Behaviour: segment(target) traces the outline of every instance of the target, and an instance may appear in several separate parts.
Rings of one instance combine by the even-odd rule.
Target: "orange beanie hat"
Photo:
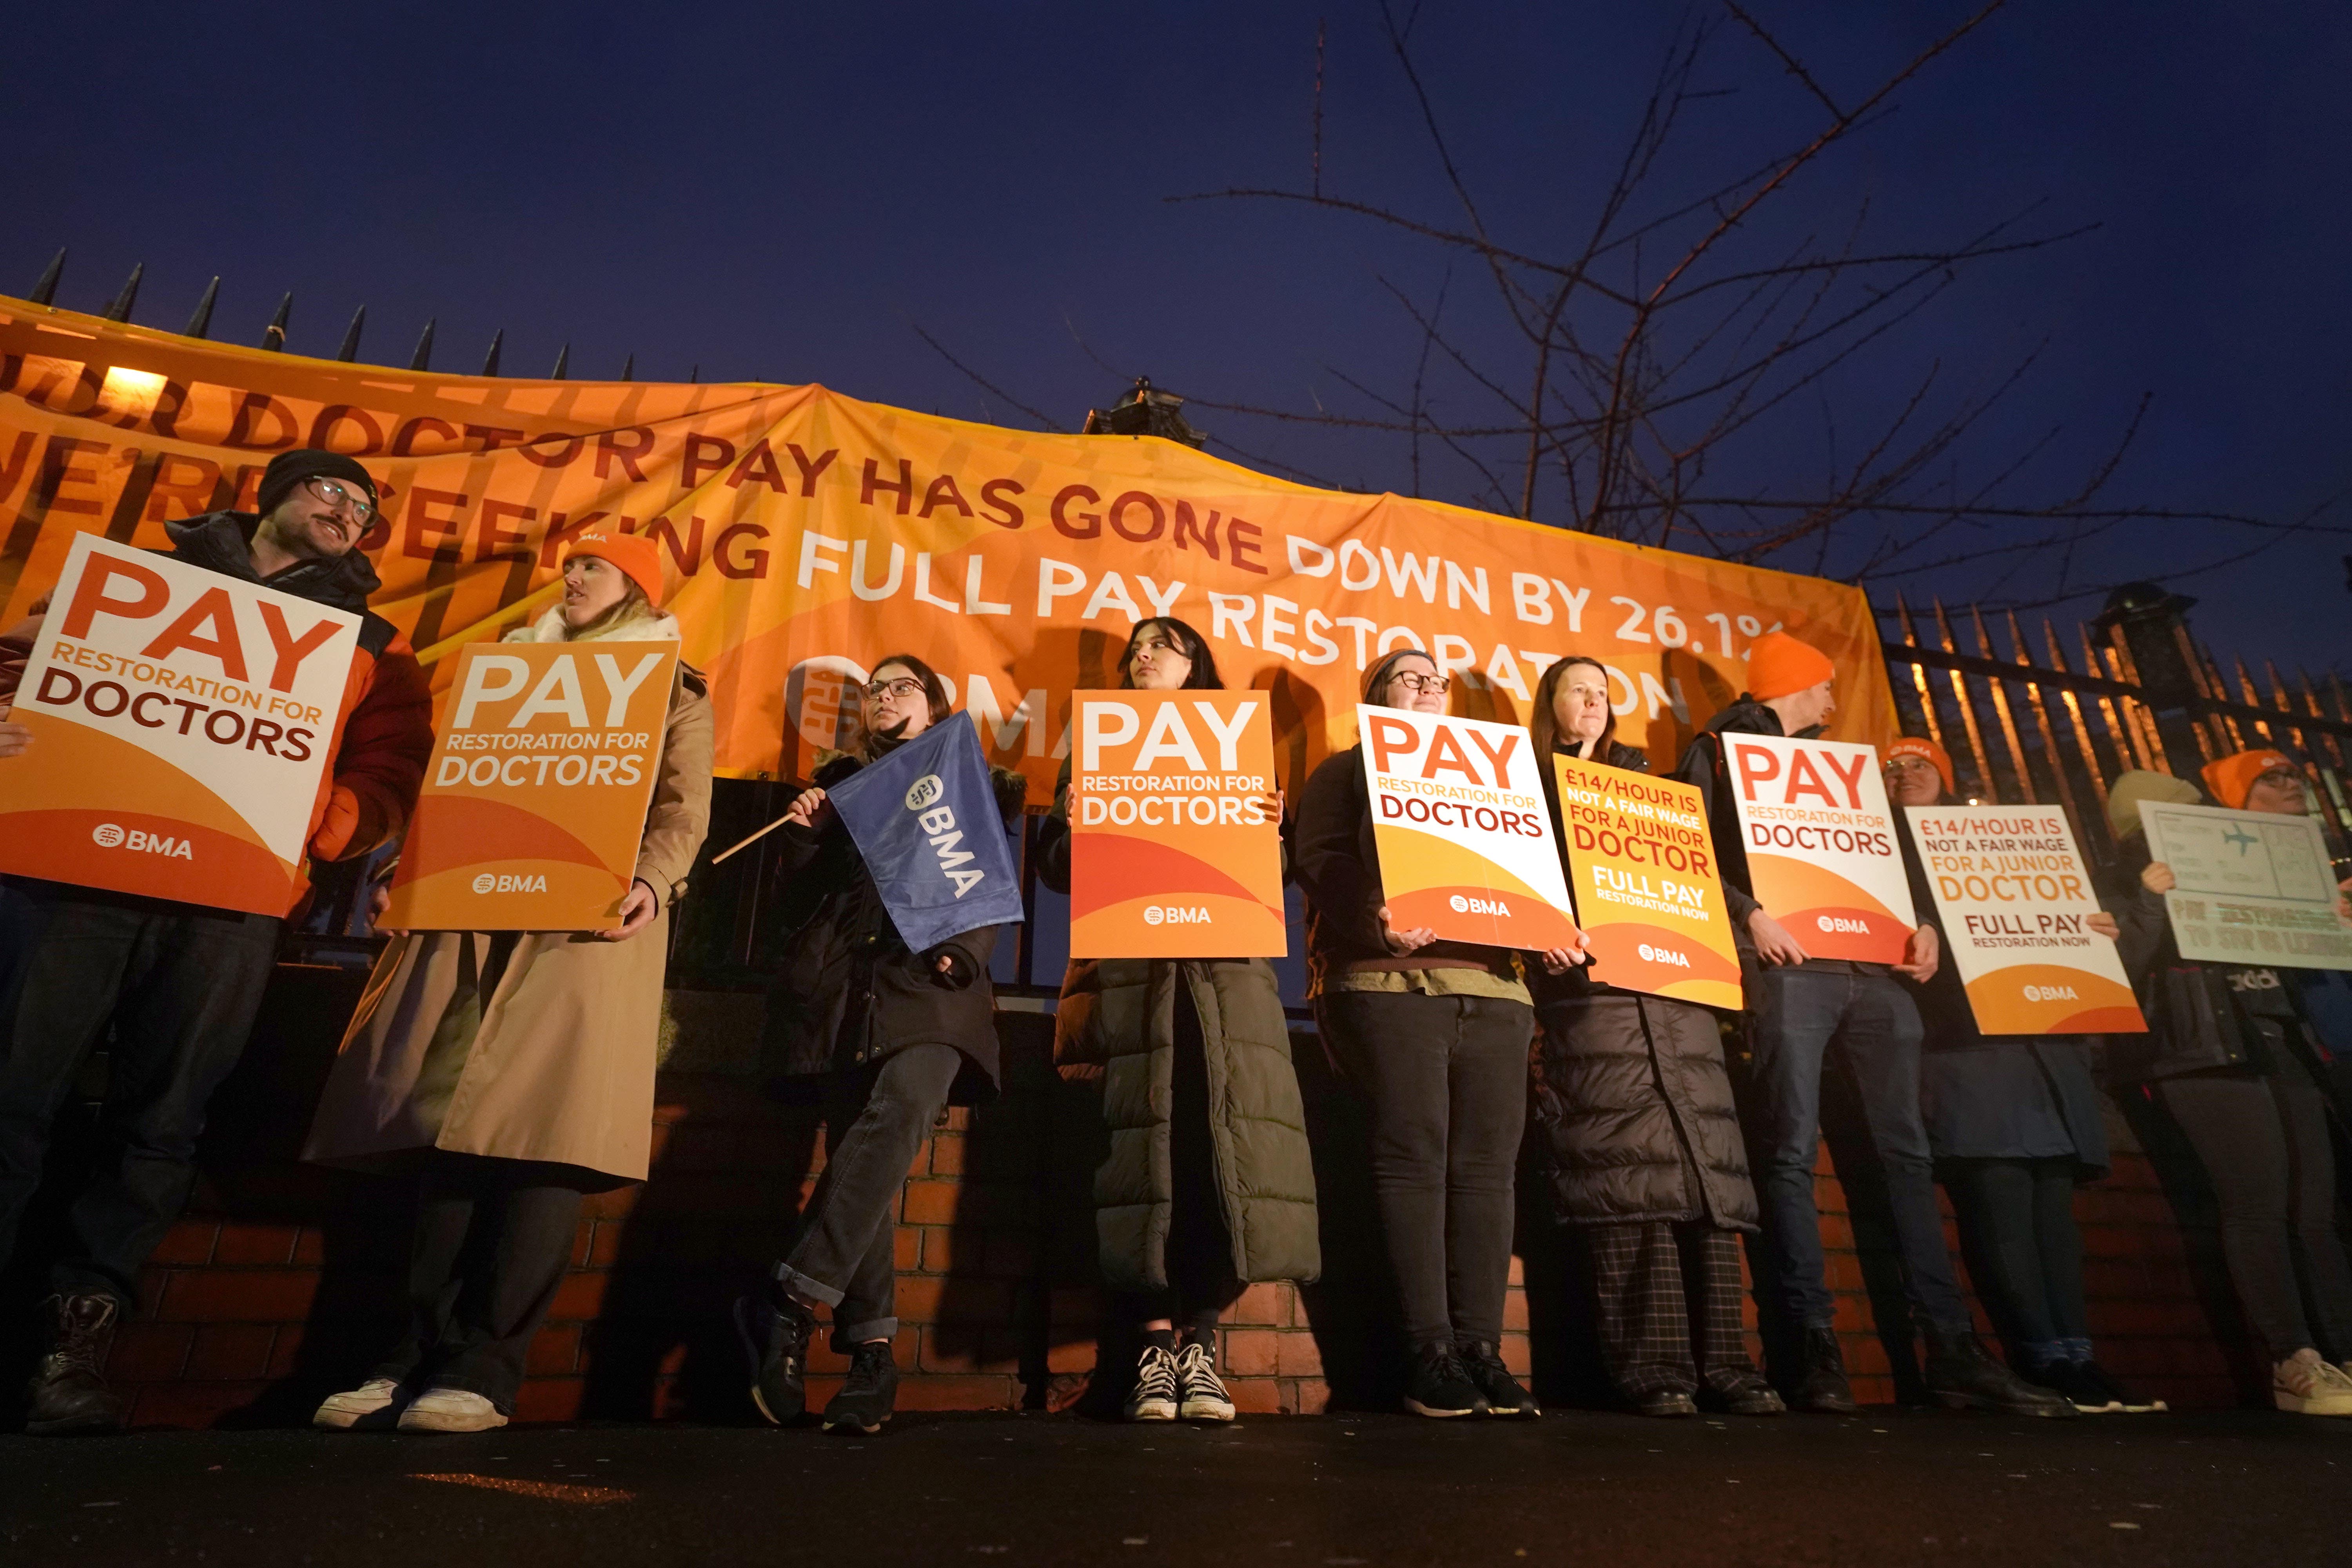
[[[2296,770],[2294,762],[2277,750],[2261,749],[2236,752],[2205,765],[2200,773],[2213,797],[2231,809],[2244,809],[2252,784],[2265,773],[2276,769]]]
[[[1748,654],[1748,689],[1759,701],[1803,691],[1834,678],[1834,666],[1826,655],[1786,632],[1774,631],[1755,640]]]
[[[582,555],[598,557],[624,574],[643,591],[649,604],[658,608],[665,595],[665,581],[658,546],[648,537],[595,529],[575,535],[565,549],[564,560]]]
[[[1941,779],[1945,790],[1948,795],[1956,789],[1953,764],[1948,755],[1941,746],[1926,738],[1906,736],[1888,746],[1885,754],[1888,759],[1902,756],[1915,756],[1923,758],[1929,762]]]

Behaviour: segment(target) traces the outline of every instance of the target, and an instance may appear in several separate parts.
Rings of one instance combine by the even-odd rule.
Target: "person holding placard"
[[[1259,958],[1074,958],[1068,967],[1055,1019],[1055,1063],[1066,1079],[1098,1086],[1108,1141],[1093,1182],[1099,1262],[1118,1314],[1142,1342],[1125,1412],[1129,1420],[1232,1419],[1235,1409],[1215,1370],[1218,1319],[1252,1281],[1313,1280],[1321,1272],[1313,1168],[1284,1010],[1271,963]],[[1211,648],[1184,621],[1160,617],[1138,624],[1118,665],[1122,690],[1223,689]],[[1036,845],[1040,879],[1059,893],[1071,889],[1068,760]]]
[[[359,1387],[328,1397],[313,1422],[327,1429],[392,1426],[407,1432],[478,1432],[506,1424],[524,1375],[529,1348],[570,1265],[583,1195],[646,1178],[669,921],[708,828],[711,784],[712,715],[705,677],[680,663],[672,679],[663,740],[632,879],[610,928],[593,931],[399,931],[380,955],[317,1110],[305,1157],[319,1163],[412,1176],[417,1185],[403,1338]],[[657,545],[646,537],[589,530],[567,544],[561,600],[505,643],[676,643],[679,623],[659,607],[665,585]]]
[[[1798,1338],[1799,1364],[1780,1379],[1798,1410],[1849,1415],[1856,1408],[1836,1330],[1813,1187],[1820,1144],[1821,1080],[1832,1048],[1849,1063],[1884,1177],[1909,1303],[1928,1348],[1923,1372],[1929,1391],[1945,1404],[2036,1415],[2075,1415],[2066,1400],[2024,1382],[1990,1355],[1978,1339],[1945,1240],[1918,1096],[1922,1026],[1912,996],[1896,977],[1920,983],[1934,973],[1939,954],[1933,927],[1914,930],[1899,963],[1814,956],[1756,898],[1725,751],[1727,734],[1816,738],[1835,709],[1835,667],[1826,655],[1784,631],[1759,637],[1748,652],[1748,692],[1709,721],[1684,755],[1675,775],[1702,790],[1742,955],[1753,1063],[1746,1117],[1756,1151],[1767,1268],[1758,1288]]]
[[[2123,774],[2109,790],[2109,817],[2120,851],[2111,889],[2123,931],[2118,946],[2151,1028],[2148,1036],[2109,1040],[2110,1071],[2120,1080],[2157,1098],[2186,1132],[2220,1199],[2222,1247],[2235,1291],[2273,1363],[2273,1404],[2284,1412],[2352,1417],[2352,1262],[2338,1226],[2335,1166],[2319,1072],[2326,1050],[2279,970],[2268,965],[2229,965],[2181,960],[2164,897],[2177,881],[2172,868],[2152,856],[2138,808],[2141,800],[2186,805],[2199,801],[2196,786],[2168,775],[2136,771]],[[2310,809],[2302,774],[2282,752],[2264,750],[2236,753],[2208,765],[2204,775],[2224,808],[2299,816]]]
[[[1715,1013],[1689,1002],[1612,987],[1588,964],[1556,970],[1549,963],[1530,983],[1541,1030],[1536,1115],[1552,1160],[1551,1194],[1556,1216],[1581,1232],[1592,1261],[1601,1351],[1612,1382],[1643,1415],[1694,1416],[1701,1392],[1734,1415],[1779,1415],[1786,1406],[1749,1360],[1743,1329],[1738,1234],[1758,1229],[1758,1211]],[[1645,753],[1617,742],[1608,676],[1600,661],[1571,655],[1546,669],[1536,690],[1531,731],[1553,816],[1559,822],[1559,784],[1549,759],[1556,752],[1635,773],[1648,772]]]
[[[881,660],[862,689],[857,750],[821,760],[812,786],[794,797],[780,832],[786,903],[781,918],[791,931],[770,999],[763,1050],[772,1089],[782,1099],[819,1105],[826,1126],[826,1166],[801,1219],[798,1237],[765,1289],[737,1303],[737,1318],[752,1366],[752,1397],[764,1418],[782,1426],[804,1410],[806,1352],[820,1308],[831,1309],[834,1349],[851,1358],[847,1379],[823,1414],[825,1428],[876,1432],[892,1415],[897,1393],[894,1215],[910,1163],[945,1107],[994,1099],[1001,1079],[989,963],[1003,925],[964,930],[918,952],[908,949],[858,847],[826,793],[951,717],[951,700],[941,678],[919,658],[899,653]],[[997,817],[965,830],[998,831],[1020,811],[1022,780],[999,769],[992,774]]]
[[[1370,1103],[1373,1176],[1411,1355],[1404,1405],[1423,1416],[1535,1415],[1538,1408],[1498,1353],[1513,1235],[1515,1162],[1524,1131],[1534,1007],[1512,951],[1439,940],[1429,928],[1396,929],[1384,899],[1360,743],[1319,763],[1302,791],[1294,838],[1294,869],[1308,899],[1309,990],[1328,1049]],[[1446,710],[1449,680],[1427,654],[1408,647],[1380,658],[1365,674],[1363,703],[1436,715]]]
[[[283,919],[14,877],[0,879],[0,944],[14,960],[0,1001],[0,1262],[10,1253],[23,1209],[39,1183],[51,1124],[88,1054],[114,1029],[105,1128],[111,1152],[70,1206],[71,1247],[52,1268],[43,1312],[48,1348],[31,1382],[27,1431],[57,1434],[119,1428],[125,1411],[100,1372],[114,1322],[137,1299],[140,1271],[188,1199],[207,1100],[241,1057],[274,964]],[[304,448],[278,454],[260,476],[257,512],[216,511],[164,524],[172,560],[361,616],[359,636],[333,719],[334,752],[310,806],[303,852],[320,862],[354,858],[397,837],[414,805],[432,744],[430,690],[404,637],[366,605],[379,580],[358,543],[378,519],[376,483],[361,463],[341,454]],[[43,753],[5,713],[44,622],[37,616],[0,638],[0,769],[40,769]],[[233,650],[226,595],[215,589],[172,630],[199,647]],[[186,700],[182,727],[206,706]]]
[[[2166,1405],[2120,1384],[2095,1361],[2084,1300],[2082,1245],[2072,1211],[2074,1187],[2104,1178],[2109,1167],[2108,1143],[2085,1039],[2077,1036],[1987,1036],[1979,1030],[1958,964],[1946,963],[1916,990],[1925,1032],[1921,1107],[1932,1152],[1954,1210],[1977,1289],[2011,1348],[2011,1362],[2031,1383],[2059,1392],[2084,1413],[2163,1411]],[[1947,804],[1954,777],[1949,756],[1932,740],[1906,736],[1887,747],[1885,768],[1888,792],[1904,826],[1906,868],[1923,923],[1937,907],[1906,807]],[[2114,916],[2102,910],[2085,918],[2086,929],[2112,942],[2119,932]]]

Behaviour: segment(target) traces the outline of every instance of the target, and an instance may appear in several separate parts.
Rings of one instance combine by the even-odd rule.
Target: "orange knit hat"
[[[1834,678],[1834,666],[1826,655],[1785,632],[1774,631],[1755,640],[1748,654],[1748,692],[1760,701],[1805,690]]]
[[[2278,768],[2299,772],[2291,759],[2274,749],[2258,749],[2237,752],[2206,764],[2200,773],[2210,791],[2221,805],[2231,809],[2244,809],[2252,784],[2263,775]]]
[[[566,561],[579,555],[598,557],[624,574],[643,591],[649,604],[658,608],[665,595],[665,581],[658,546],[650,538],[597,529],[581,532],[570,541],[563,555]]]
[[[1885,757],[1889,760],[1902,756],[1916,756],[1927,760],[1940,777],[1946,793],[1949,794],[1956,790],[1954,769],[1949,756],[1940,745],[1927,738],[1906,736],[1886,747]]]

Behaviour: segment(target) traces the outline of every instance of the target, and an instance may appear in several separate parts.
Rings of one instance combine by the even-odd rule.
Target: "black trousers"
[[[2080,1237],[2072,1213],[2077,1164],[2071,1156],[2032,1159],[1961,1159],[1944,1162],[1945,1179],[1973,1279],[1998,1329],[2021,1356],[2021,1371],[2063,1360],[2087,1360],[2090,1351]]]
[[[1412,1346],[1499,1340],[1513,1241],[1515,1165],[1524,1129],[1534,1013],[1527,1003],[1492,997],[1337,991],[1319,998],[1319,1022],[1346,1071],[1370,1101],[1373,1180],[1381,1223],[1397,1279],[1403,1329]]]
[[[1223,1310],[1238,1300],[1245,1287],[1235,1274],[1223,1195],[1216,1173],[1209,1110],[1205,1049],[1197,1011],[1188,985],[1177,985],[1171,1116],[1171,1210],[1164,1261],[1169,1285],[1161,1291],[1121,1294],[1116,1305],[1123,1321],[1136,1326],[1165,1318],[1201,1340],[1212,1334]]]
[[[525,1373],[529,1345],[546,1317],[572,1258],[583,1197],[569,1166],[436,1152],[421,1179],[407,1288],[408,1326],[404,1340],[372,1373],[408,1384],[477,1393],[510,1416]]]
[[[19,879],[0,879],[0,1259],[12,1253],[24,1211],[38,1184],[54,1123],[89,1056],[112,1030],[108,1091],[100,1123],[104,1147],[97,1172],[69,1205],[69,1246],[51,1270],[51,1288],[62,1293],[99,1292],[135,1305],[140,1270],[188,1200],[194,1180],[194,1152],[210,1096],[241,1057],[274,964],[281,921]]]

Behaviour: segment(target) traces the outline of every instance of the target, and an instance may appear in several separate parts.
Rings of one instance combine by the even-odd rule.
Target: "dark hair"
[[[1131,666],[1138,645],[1147,631],[1156,627],[1164,628],[1190,661],[1190,669],[1181,689],[1222,689],[1223,685],[1206,640],[1187,623],[1180,619],[1166,616],[1143,619],[1134,628],[1118,664],[1120,689],[1131,688]]]
[[[928,727],[939,724],[952,713],[952,700],[940,676],[925,661],[912,654],[897,653],[877,660],[873,668],[877,675],[887,665],[898,664],[921,681],[929,704]],[[861,693],[861,730],[857,751],[861,760],[871,763],[893,749],[898,743],[864,726]]]
[[[1538,757],[1548,758],[1557,750],[1560,739],[1554,707],[1557,693],[1570,668],[1580,665],[1601,669],[1607,686],[1607,668],[1598,659],[1588,656],[1571,655],[1558,659],[1544,671],[1536,689],[1530,727]],[[1612,701],[1604,700],[1606,721],[1601,732],[1593,744],[1591,761],[1604,762],[1613,742],[1617,717]]]

